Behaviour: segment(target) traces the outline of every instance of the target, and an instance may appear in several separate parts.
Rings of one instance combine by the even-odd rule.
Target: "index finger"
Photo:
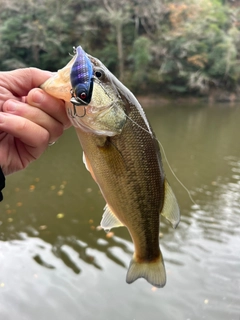
[[[30,67],[32,68],[24,68],[11,71],[3,72],[0,73],[0,86],[1,86],[7,89],[13,93],[16,97],[26,96],[31,89],[34,88],[38,87],[43,83],[50,77],[53,76],[51,72],[34,68]]]

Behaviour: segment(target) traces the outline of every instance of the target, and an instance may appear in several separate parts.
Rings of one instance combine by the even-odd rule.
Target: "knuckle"
[[[24,131],[28,132],[29,130],[29,125],[27,119],[21,117],[21,121],[18,121],[17,126],[17,130],[21,132],[25,132]]]
[[[50,135],[48,131],[46,129],[42,128],[41,133],[40,135],[39,133],[39,139],[42,144],[47,145],[49,143]]]
[[[21,137],[22,136],[21,132],[26,132],[35,137],[36,140],[36,137],[38,141],[38,145],[47,145],[49,140],[50,135],[48,131],[44,128],[40,126],[35,124],[33,126],[32,124],[29,120],[21,117],[21,121],[19,121],[16,129],[19,133]]]
[[[54,137],[54,141],[55,140],[60,137],[63,133],[64,132],[64,128],[62,124],[58,124],[55,128],[53,132],[52,137]]]

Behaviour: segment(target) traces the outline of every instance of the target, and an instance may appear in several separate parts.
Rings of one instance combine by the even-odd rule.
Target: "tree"
[[[114,33],[116,36],[117,52],[118,56],[119,72],[119,78],[122,82],[124,78],[124,64],[123,41],[123,26],[132,20],[130,18],[131,16],[130,11],[129,0],[112,1],[106,0],[102,0],[103,6],[95,13],[100,16],[103,21],[108,24],[114,29]]]
[[[55,71],[67,63],[73,46],[82,45],[84,50],[103,61],[107,67],[132,89],[137,90],[158,90],[183,93],[192,92],[208,93],[212,87],[224,87],[230,90],[236,90],[240,82],[240,7],[232,7],[219,0],[187,0],[183,1],[169,0],[121,0],[117,1],[105,0],[40,0],[36,1],[28,0],[0,0],[0,65],[1,71],[26,66],[34,66]]]

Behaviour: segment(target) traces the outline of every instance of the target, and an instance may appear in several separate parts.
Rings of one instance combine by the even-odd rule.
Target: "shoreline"
[[[136,94],[136,97],[140,103],[141,104],[147,106],[149,106],[156,105],[156,101],[159,105],[176,104],[193,104],[204,103],[211,104],[216,103],[225,104],[225,103],[229,104],[233,104],[240,103],[240,94],[232,92],[229,92],[217,90],[216,91],[211,93],[211,94],[203,96],[193,95],[184,96],[176,95],[152,94],[144,95],[140,94]]]

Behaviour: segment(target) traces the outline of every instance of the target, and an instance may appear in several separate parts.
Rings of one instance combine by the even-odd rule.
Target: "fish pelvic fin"
[[[111,209],[107,203],[106,206],[105,205],[103,216],[100,224],[103,229],[106,230],[106,231],[111,229],[111,228],[123,226],[122,222],[119,220]]]
[[[139,278],[144,278],[151,284],[156,287],[161,288],[165,286],[166,282],[166,275],[164,263],[162,256],[160,251],[160,256],[155,260],[151,262],[138,262],[135,256],[133,256],[132,260],[131,260],[127,274],[126,281],[129,285],[130,284]]]
[[[169,184],[167,180],[165,178],[164,187],[165,191],[164,200],[164,204],[161,213],[161,215],[165,217],[171,224],[173,228],[176,228],[178,225],[180,221],[180,210],[175,196],[172,189]]]

